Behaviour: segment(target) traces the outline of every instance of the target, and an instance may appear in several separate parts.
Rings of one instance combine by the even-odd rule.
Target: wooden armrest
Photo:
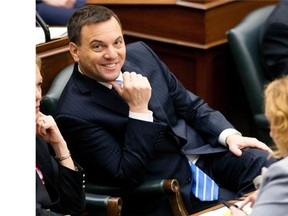
[[[116,187],[111,187],[102,185],[98,185],[91,183],[86,183],[86,191],[91,193],[102,194],[109,194],[115,196],[120,196],[120,197],[128,192],[128,193],[139,194],[151,194],[152,196],[164,194],[168,195],[171,208],[174,216],[188,216],[188,214],[186,210],[181,196],[179,182],[175,179],[162,179],[158,180],[154,180],[148,181],[144,183],[134,190],[130,191],[124,191],[123,189]]]
[[[100,195],[91,193],[87,193],[85,194],[86,198],[86,208],[87,210],[86,215],[94,215],[101,216],[99,215],[108,216],[119,216],[121,215],[122,205],[122,199],[119,197],[112,197],[108,195]]]
[[[187,212],[183,202],[182,197],[180,191],[180,187],[178,181],[175,179],[171,179],[173,180],[164,180],[163,185],[163,190],[168,194],[169,198],[170,205],[174,216],[189,216],[188,212]]]

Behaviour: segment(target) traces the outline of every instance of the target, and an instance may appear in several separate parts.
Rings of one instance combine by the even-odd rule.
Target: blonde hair
[[[269,118],[270,124],[273,128],[273,141],[275,142],[277,149],[274,153],[273,156],[277,158],[288,156],[288,74],[271,82],[267,85],[264,92],[265,100],[265,113]]]

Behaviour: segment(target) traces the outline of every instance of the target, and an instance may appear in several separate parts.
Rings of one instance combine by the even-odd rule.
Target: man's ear
[[[78,47],[75,43],[71,42],[69,44],[69,49],[72,56],[75,62],[79,62],[78,53]]]

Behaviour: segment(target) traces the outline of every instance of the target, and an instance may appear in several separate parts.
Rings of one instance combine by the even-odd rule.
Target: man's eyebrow
[[[121,39],[123,39],[123,36],[119,36],[119,37],[115,39],[115,41]]]
[[[99,43],[105,43],[103,41],[95,39],[93,39],[90,43],[98,42]]]

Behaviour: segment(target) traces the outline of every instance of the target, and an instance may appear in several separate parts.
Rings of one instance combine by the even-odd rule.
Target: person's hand
[[[76,1],[77,0],[43,0],[43,2],[49,5],[59,7],[72,8],[74,5]]]
[[[254,192],[244,199],[245,200],[238,205],[239,207],[239,209],[243,209],[245,205],[246,206],[249,202],[250,204],[251,209],[255,203],[256,200],[258,195],[259,190],[257,190]]]
[[[110,82],[115,89],[128,104],[130,111],[135,112],[143,113],[148,111],[148,104],[151,97],[151,87],[149,82],[148,79],[140,74],[136,74],[135,72],[124,72],[123,75],[123,86],[121,87],[116,81]]]
[[[242,210],[234,206],[231,206],[230,208],[231,212],[231,216],[247,216],[247,214]]]
[[[52,145],[57,145],[63,143],[67,144],[66,143],[60,132],[56,123],[52,116],[49,115],[49,116],[42,114],[44,113],[39,112],[39,115],[37,115],[36,124],[36,131],[37,135],[44,139],[44,140]]]
[[[233,134],[233,135],[228,136],[226,140],[226,143],[230,151],[237,156],[241,156],[242,154],[242,153],[241,149],[246,148],[248,147],[261,149],[269,152],[272,153],[272,150],[264,143],[255,138],[247,137],[242,136],[237,134]]]

